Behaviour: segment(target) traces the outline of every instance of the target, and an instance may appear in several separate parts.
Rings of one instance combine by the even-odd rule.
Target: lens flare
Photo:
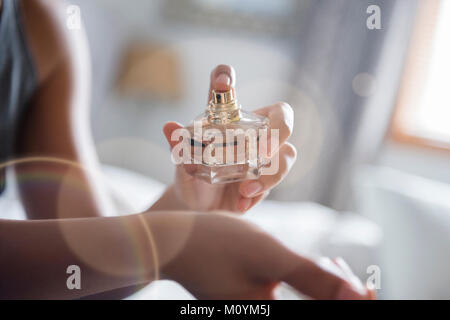
[[[137,280],[142,283],[148,281],[146,269],[148,258],[148,251],[150,250],[151,258],[153,265],[153,275],[152,280],[156,280],[160,278],[159,265],[159,257],[153,234],[149,225],[142,215],[135,215],[139,222],[139,230],[131,223],[129,219],[119,217],[111,219],[120,219],[123,230],[122,231],[131,242],[131,251],[128,257],[136,260],[136,270],[131,271],[133,275],[138,275],[144,278]],[[49,170],[36,169],[34,168],[24,173],[17,173],[17,184],[44,183],[52,182],[64,183],[64,189],[62,193],[66,192],[83,191],[88,192],[89,188],[80,181],[76,179],[70,179],[70,175],[67,175],[67,169],[60,173]],[[113,276],[124,276],[124,270],[120,270],[114,266],[106,266],[100,265],[85,246],[79,246],[79,235],[69,229],[63,222],[66,219],[58,219],[61,233],[65,240],[67,245],[77,257],[87,265],[95,270],[109,274]],[[16,166],[28,164],[53,164],[64,165],[73,170],[80,170],[86,173],[93,171],[88,168],[82,166],[78,162],[60,158],[52,157],[25,157],[0,163],[0,170]],[[145,243],[138,237],[143,235],[145,238]],[[58,199],[62,210],[61,199]]]

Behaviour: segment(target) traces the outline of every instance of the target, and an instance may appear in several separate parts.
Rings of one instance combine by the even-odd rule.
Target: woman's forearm
[[[148,282],[154,279],[157,268],[155,268],[156,252],[150,229],[148,213],[130,216],[109,218],[91,218],[35,221],[18,221],[0,220],[0,298],[72,299]],[[80,279],[81,289],[69,289],[67,282],[72,273],[67,273],[68,267],[74,265],[80,268]]]

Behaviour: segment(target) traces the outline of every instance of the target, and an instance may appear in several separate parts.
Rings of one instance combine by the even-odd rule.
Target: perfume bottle
[[[267,150],[267,134],[269,127],[269,119],[252,113],[243,111],[235,96],[234,90],[223,92],[212,91],[212,98],[205,112],[196,118],[186,128],[189,132],[189,159],[191,163],[191,174],[212,184],[222,184],[245,180],[259,179],[263,166],[267,165],[268,161],[265,150]]]

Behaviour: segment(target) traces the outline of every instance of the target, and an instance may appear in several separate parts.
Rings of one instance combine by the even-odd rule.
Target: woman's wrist
[[[158,275],[158,279],[166,279],[178,281],[177,272],[179,264],[175,262],[179,257],[185,253],[186,246],[190,238],[193,231],[195,220],[199,213],[191,211],[175,211],[169,210],[167,211],[149,211],[142,214],[144,218],[149,235],[149,241],[151,241],[152,255],[155,259],[156,274]]]
[[[149,211],[169,211],[167,210],[176,211],[186,211],[190,210],[182,200],[177,196],[176,191],[174,185],[170,185],[165,191],[161,197],[150,207]]]

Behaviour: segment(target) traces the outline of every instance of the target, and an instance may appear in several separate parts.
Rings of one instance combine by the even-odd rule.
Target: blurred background
[[[448,96],[450,65],[450,0],[444,0],[239,0],[132,0],[74,0],[80,9],[91,51],[93,84],[92,93],[92,128],[100,160],[105,166],[106,176],[122,199],[116,201],[125,210],[124,200],[138,209],[147,205],[164,186],[172,181],[173,169],[167,144],[162,134],[162,125],[171,119],[186,124],[205,109],[210,72],[217,64],[232,64],[237,72],[237,95],[244,108],[250,110],[279,101],[287,101],[295,110],[295,130],[291,140],[299,152],[298,161],[285,181],[274,190],[267,201],[252,210],[247,217],[278,237],[294,250],[314,255],[343,256],[363,280],[376,276],[379,298],[399,299],[403,298],[450,299],[450,106]],[[180,288],[167,286],[152,297],[167,298],[187,297]],[[280,297],[290,298],[286,290]]]

